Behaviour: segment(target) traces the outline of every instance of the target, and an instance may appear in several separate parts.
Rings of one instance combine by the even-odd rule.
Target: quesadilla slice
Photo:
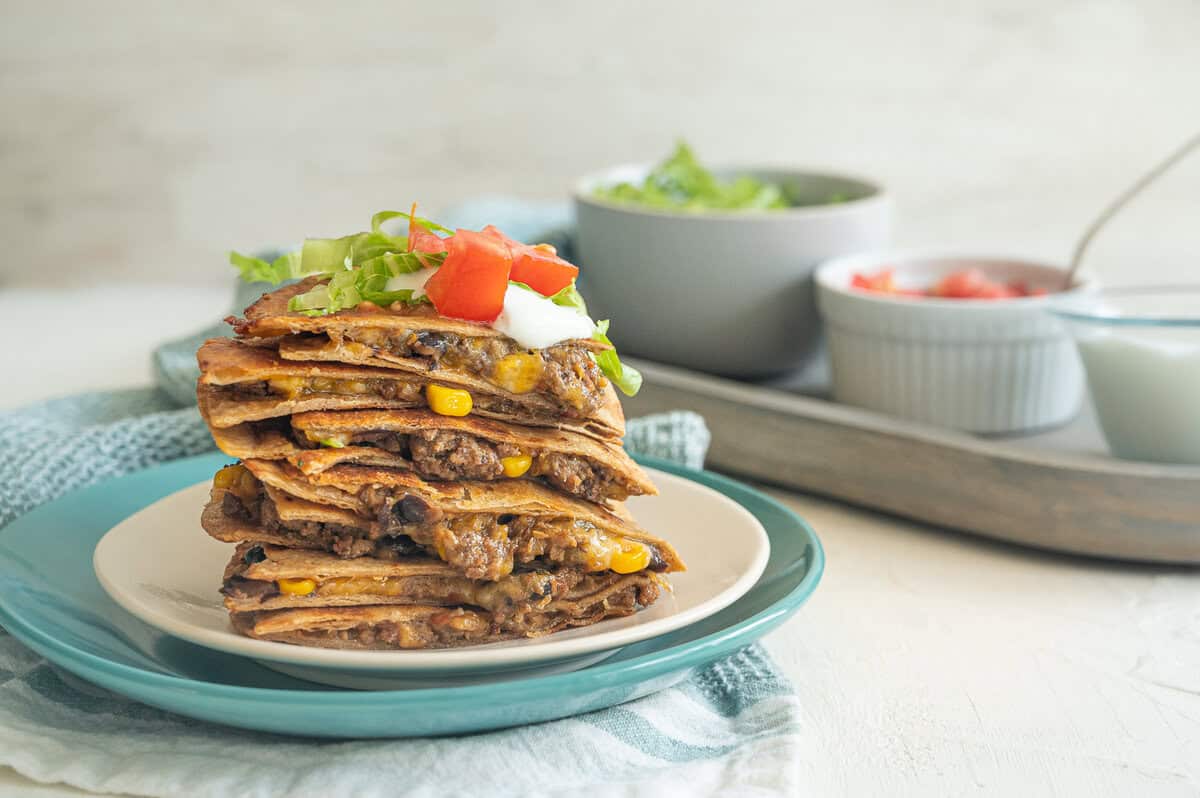
[[[283,359],[276,350],[226,339],[210,339],[196,353],[201,372],[197,393],[201,412],[214,431],[245,423],[310,411],[323,410],[429,408],[430,386],[437,383],[426,375],[405,371],[327,362],[303,362]],[[608,421],[562,417],[552,408],[533,406],[521,397],[505,397],[496,392],[470,391],[470,414],[526,425],[568,429],[604,439],[616,438],[625,431],[619,405]]]
[[[491,612],[496,619],[503,620],[542,610],[570,595],[596,595],[618,592],[625,586],[654,579],[648,574],[623,575],[610,572],[591,574],[573,569],[519,571],[493,582],[468,579],[440,559],[418,556],[389,561],[371,558],[343,559],[327,553],[256,543],[242,543],[237,548],[226,569],[222,591],[227,609],[240,612],[296,608],[401,604],[437,606],[468,605]]]
[[[423,410],[367,410],[301,413],[291,417],[289,426],[272,420],[213,430],[216,443],[228,455],[242,459],[284,459],[309,476],[343,463],[411,470],[425,479],[494,481],[520,478],[536,480],[570,494],[596,502],[621,501],[631,495],[652,495],[658,492],[646,474],[618,444],[563,430],[509,425],[478,416],[450,417]]]
[[[289,609],[231,610],[231,622],[236,630],[249,637],[293,644],[342,649],[418,649],[454,647],[541,636],[565,629],[590,625],[606,619],[630,615],[658,600],[664,580],[657,575],[641,573],[621,576],[584,577],[568,588],[552,586],[549,601],[542,595],[534,602],[542,606],[526,606],[519,600],[510,605],[502,598],[493,601],[482,586],[467,598],[498,604],[500,609],[488,609],[467,603],[444,606],[430,603],[303,606]],[[449,597],[454,589],[433,587],[429,592],[435,596]],[[498,586],[498,594],[509,588],[508,583],[483,583]],[[525,574],[509,577],[518,586]]]
[[[430,304],[395,303],[385,308],[369,303],[328,315],[314,316],[288,310],[289,300],[317,286],[319,279],[312,279],[268,293],[245,310],[245,318],[231,320],[238,336],[274,342],[284,360],[331,361],[406,371],[474,392],[492,393],[544,413],[594,421],[621,436],[624,424],[617,395],[592,355],[611,349],[611,345],[591,338],[568,339],[540,349],[524,346],[488,324],[440,316]]]
[[[311,478],[280,461],[249,460],[218,472],[201,524],[216,539],[233,542],[251,541],[329,551],[344,557],[369,556],[382,559],[396,559],[421,553],[441,559],[471,579],[499,580],[518,568],[575,568],[590,573],[609,571],[622,573],[682,571],[685,567],[670,544],[647,533],[621,513],[564,495],[531,481],[447,483],[427,482],[408,472],[352,466],[336,466]]]

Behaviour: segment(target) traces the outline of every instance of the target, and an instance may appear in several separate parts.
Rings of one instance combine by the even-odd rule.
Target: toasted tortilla
[[[238,543],[249,541],[268,543],[284,546],[304,548],[320,548],[314,541],[307,546],[303,540],[298,540],[295,536],[270,530],[250,520],[231,517],[224,512],[222,504],[226,490],[213,487],[208,503],[202,512],[201,521],[202,528],[212,537],[223,542]],[[264,489],[281,521],[289,522],[329,524],[364,530],[369,529],[371,521],[345,509],[300,499],[266,484]]]
[[[590,625],[610,617],[627,616],[657,600],[663,580],[652,574],[634,574],[618,578],[598,590],[573,592],[565,598],[552,601],[543,609],[532,610],[507,617],[465,606],[453,607],[403,604],[332,607],[311,607],[250,612],[231,611],[230,618],[235,630],[250,637],[300,645],[344,649],[410,649],[459,647],[524,637],[538,637],[564,629]]]
[[[482,582],[466,578],[454,568],[437,559],[419,555],[392,561],[372,558],[343,559],[327,553],[245,542],[238,547],[225,570],[225,605],[230,610],[247,611],[320,606],[358,606],[374,604],[420,604],[446,606],[468,604],[492,611],[510,612],[519,609],[543,608],[555,599],[564,598],[580,583],[586,583],[591,590],[597,591],[620,578],[618,574],[587,575],[572,571],[525,571],[494,582]],[[284,593],[276,587],[280,580],[311,580],[314,588],[310,594]]]
[[[279,342],[278,351],[283,359],[313,362],[338,362],[376,368],[391,368],[424,375],[430,380],[462,388],[475,393],[484,393],[496,395],[552,415],[560,415],[564,412],[559,404],[548,397],[535,393],[516,394],[506,390],[478,376],[459,369],[440,368],[435,371],[430,370],[426,360],[399,357],[353,341],[334,342],[326,338],[284,338]],[[618,437],[624,434],[624,419],[622,407],[613,388],[610,384],[604,388],[603,403],[589,419],[617,431]]]
[[[266,495],[258,501],[270,502],[250,513],[239,499],[230,515],[226,510],[228,489],[213,487],[210,500],[202,514],[201,525],[212,537],[227,542],[255,541],[292,547],[333,551],[344,557],[372,556],[389,558],[422,550],[433,553],[430,540],[413,541],[405,534],[390,533],[380,526],[380,518],[353,492],[329,485],[316,484],[292,467],[278,461],[244,461],[246,467],[259,482]],[[529,482],[541,499],[527,500],[507,482],[499,492],[486,490],[490,483],[426,483],[414,477],[415,483],[408,488],[390,487],[395,496],[413,495],[448,516],[476,514],[533,516],[545,519],[545,524],[561,524],[563,520],[584,520],[611,538],[643,543],[651,548],[653,571],[683,571],[686,567],[670,544],[640,529],[618,502],[611,510],[560,495]],[[596,529],[573,529],[569,534],[577,547],[586,552],[604,544]],[[585,505],[583,512],[573,512],[563,506],[571,503]],[[341,466],[334,470],[362,471],[367,469]],[[470,574],[470,569],[455,560],[455,565]],[[438,550],[442,559],[454,560]]]
[[[310,448],[295,441],[328,439],[365,432],[411,434],[428,430],[451,431],[470,435],[493,444],[510,444],[525,452],[559,453],[583,459],[616,475],[624,492],[630,495],[655,495],[658,491],[647,475],[618,444],[565,430],[516,426],[477,416],[455,417],[438,415],[427,410],[403,410],[323,411],[297,414],[291,417],[291,429],[275,421],[249,422],[226,428],[214,428],[212,432],[218,447],[228,455],[241,459],[285,459],[307,475],[318,474],[336,465],[348,464],[413,470],[413,464],[403,455],[374,446],[349,444],[339,447]]]
[[[244,423],[311,411],[369,409],[409,409],[427,406],[424,388],[433,381],[428,375],[399,370],[321,361],[311,362],[284,359],[276,349],[225,339],[210,339],[199,348],[197,358],[201,371],[197,394],[201,412],[209,426],[215,429],[226,429]],[[530,395],[509,394],[480,381],[481,385],[470,387],[474,401],[473,415],[517,424],[571,430],[603,440],[618,438],[624,434],[624,419],[618,402],[595,419],[577,419],[564,416],[541,396],[531,403]],[[278,395],[247,397],[230,393],[233,387],[264,382],[273,378],[293,378],[392,383],[401,399],[386,399],[376,395],[335,393],[316,393],[295,398]],[[439,376],[437,382],[450,382]]]
[[[400,494],[415,494],[447,514],[484,513],[563,517],[585,521],[607,533],[649,544],[661,555],[669,571],[684,571],[683,562],[669,543],[643,530],[627,515],[562,493],[529,480],[510,480],[494,482],[429,482],[410,472],[368,467],[340,465],[308,477],[291,465],[279,461],[247,460],[243,463],[263,484],[311,503],[328,505],[350,511],[363,518],[372,517],[371,509],[357,497],[363,487],[375,486]]]
[[[287,310],[289,299],[321,283],[324,278],[310,278],[300,283],[265,294],[245,310],[245,318],[231,320],[237,334],[244,338],[265,342],[275,342],[284,359],[333,361],[403,370],[425,375],[432,371],[427,358],[400,356],[343,338],[346,331],[369,329],[385,331],[437,332],[467,338],[506,338],[504,334],[485,324],[439,316],[428,304],[410,306],[400,302],[386,310],[369,304],[324,316],[311,316]],[[536,394],[513,394],[464,370],[439,366],[433,371],[438,381],[477,391],[487,391],[534,406],[541,405],[561,411],[561,406],[552,398]],[[601,424],[623,432],[623,417],[619,401],[612,385],[604,388],[604,403],[592,417]],[[611,345],[589,338],[564,341],[561,345],[597,352],[610,349]]]

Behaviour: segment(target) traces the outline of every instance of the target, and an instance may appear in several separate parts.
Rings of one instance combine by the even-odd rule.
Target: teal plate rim
[[[597,690],[612,686],[616,676],[643,681],[712,662],[749,644],[789,618],[814,591],[824,572],[825,556],[819,538],[808,523],[781,503],[746,485],[710,471],[693,469],[657,457],[637,456],[637,462],[704,484],[739,502],[764,504],[787,519],[807,536],[805,574],[793,589],[750,617],[708,635],[615,663],[600,663],[580,670],[520,680],[522,696],[528,701],[562,694],[565,687],[575,691]],[[299,701],[313,707],[375,705],[392,698],[414,703],[446,699],[486,701],[495,695],[496,683],[377,691],[338,690],[315,686],[311,689],[256,687],[209,681],[153,671],[108,660],[56,638],[51,632],[31,625],[14,612],[0,592],[0,623],[10,634],[56,664],[87,679],[90,671],[128,682],[139,682],[156,689],[186,690],[196,698],[264,700],[274,702]],[[17,524],[37,523],[38,517],[75,500],[86,491],[118,491],[145,478],[148,473],[167,468],[185,469],[194,464],[202,480],[216,465],[230,460],[216,452],[165,463],[72,491],[33,510],[0,529],[0,537]],[[199,480],[194,478],[172,486],[162,495],[147,495],[131,513],[173,491]]]

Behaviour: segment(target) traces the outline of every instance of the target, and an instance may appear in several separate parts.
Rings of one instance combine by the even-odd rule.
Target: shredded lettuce
[[[765,210],[785,208],[791,204],[780,186],[743,175],[728,181],[722,181],[700,163],[686,142],[679,141],[674,152],[657,166],[638,184],[625,182],[610,186],[596,188],[595,195],[612,200],[675,210],[700,212],[710,210]]]
[[[329,281],[289,300],[289,310],[315,315],[323,315],[354,307],[365,300],[385,306],[397,301],[414,302],[429,301],[423,297],[412,300],[413,290],[387,291],[386,286],[391,277],[441,265],[445,258],[445,253],[408,252],[408,235],[391,235],[382,230],[382,223],[395,218],[409,219],[433,232],[452,232],[446,227],[402,211],[381,211],[372,217],[371,230],[333,239],[306,239],[300,251],[286,254],[271,263],[231,251],[229,260],[239,271],[241,278],[248,282],[268,282],[274,284],[309,276],[329,276]]]
[[[383,222],[396,218],[405,218],[421,226],[432,232],[439,232],[453,235],[454,230],[422,217],[413,216],[406,212],[386,210],[373,215],[371,222],[372,232],[380,232]]]
[[[270,263],[261,259],[242,255],[236,252],[229,252],[229,262],[238,269],[240,278],[246,282],[265,282],[274,284],[304,276],[302,269],[302,259],[300,253],[295,252],[284,254]]]
[[[236,267],[244,281],[278,284],[285,281],[313,275],[330,275],[364,266],[383,264],[392,275],[439,265],[444,257],[437,254],[407,252],[408,240],[406,235],[390,235],[382,230],[382,223],[394,218],[409,219],[433,232],[453,233],[448,228],[423,218],[399,211],[381,211],[372,217],[370,231],[332,239],[306,239],[300,251],[284,254],[271,263],[235,252],[229,254],[230,263]]]
[[[570,284],[549,298],[557,305],[573,308],[582,315],[588,316],[588,312],[585,301],[577,289],[574,279]]]
[[[593,355],[603,374],[619,389],[628,396],[634,396],[639,391],[643,381],[643,377],[636,369],[621,362],[615,348],[611,348]],[[612,346],[612,342],[607,335],[610,320],[600,320],[597,324],[593,339]]]
[[[413,301],[413,291],[409,289],[390,291],[386,288],[389,279],[400,274],[416,272],[427,263],[431,266],[439,265],[445,259],[445,254],[411,253],[402,252],[379,255],[353,269],[337,272],[328,281],[290,299],[288,309],[311,315],[325,315],[354,307],[364,301],[369,301],[377,305],[386,306],[398,301],[416,303],[429,301],[423,296]]]
[[[574,309],[578,314],[588,316],[586,304],[577,289],[574,280],[568,285],[552,296],[546,297],[527,284],[519,281],[510,280],[509,284],[551,300],[554,304]]]

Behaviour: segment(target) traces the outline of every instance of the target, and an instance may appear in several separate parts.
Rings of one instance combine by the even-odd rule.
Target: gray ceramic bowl
[[[842,202],[769,211],[695,213],[666,211],[597,198],[593,192],[597,186],[641,181],[649,166],[624,166],[585,177],[578,183],[575,195],[582,288],[594,318],[612,318],[614,341],[623,352],[711,373],[737,377],[765,377],[801,367],[818,352],[820,328],[814,301],[812,271],[816,265],[833,257],[886,246],[889,237],[890,205],[883,189],[873,182],[845,176],[783,169],[719,169],[718,175],[748,174],[781,185],[793,202],[818,201],[836,194],[848,198]]]

